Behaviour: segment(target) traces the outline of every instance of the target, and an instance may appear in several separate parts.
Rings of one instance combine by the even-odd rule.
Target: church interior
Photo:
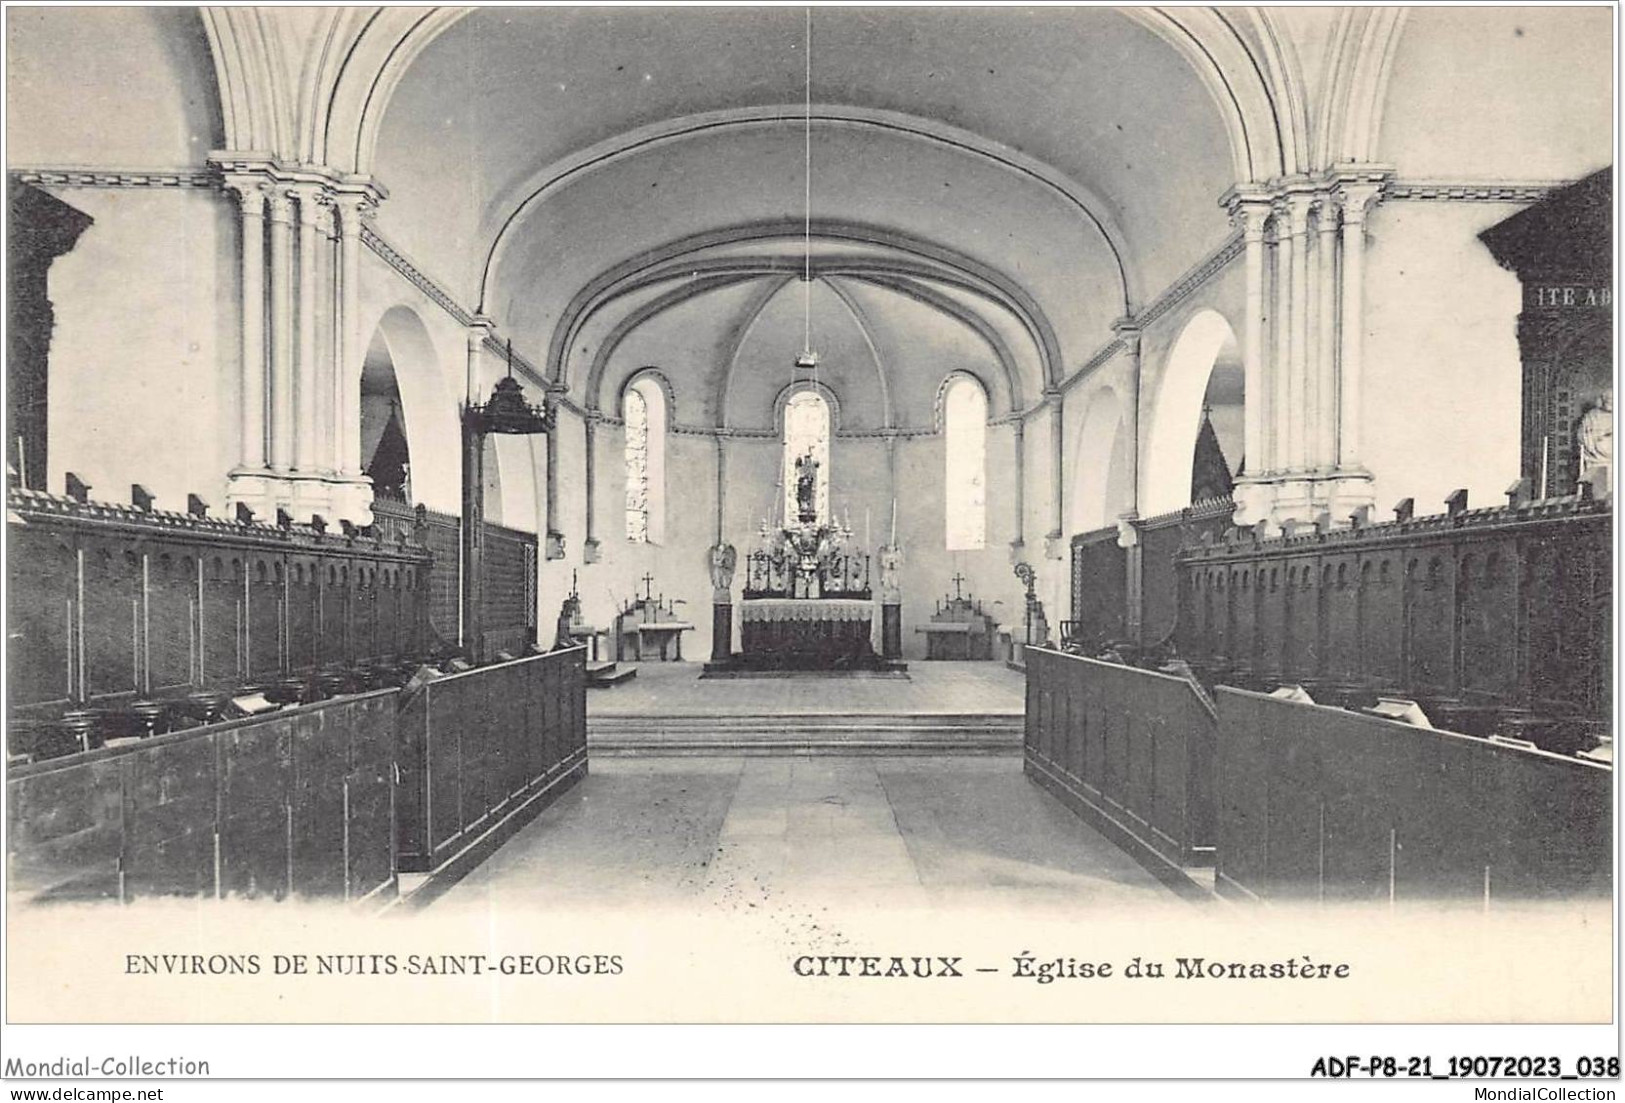
[[[1281,8],[16,7],[8,9],[8,886],[13,899],[330,898],[377,906],[701,899],[771,882],[784,893],[1056,909],[1183,900],[1563,899],[1612,893],[1612,13],[1607,7],[1310,7]]]

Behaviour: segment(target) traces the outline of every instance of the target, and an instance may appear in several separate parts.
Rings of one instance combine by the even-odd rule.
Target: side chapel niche
[[[1583,480],[1597,497],[1608,496],[1612,483],[1612,171],[1609,167],[1555,193],[1478,235],[1501,266],[1515,272],[1523,285],[1523,307],[1517,322],[1523,370],[1521,477],[1538,498],[1574,494]]]

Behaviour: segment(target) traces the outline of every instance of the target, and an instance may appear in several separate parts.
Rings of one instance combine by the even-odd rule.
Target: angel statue
[[[736,549],[730,544],[720,543],[709,548],[709,564],[714,593],[713,602],[727,604],[731,599],[730,593],[737,560]]]
[[[903,557],[901,548],[895,545],[884,545],[878,549],[878,563],[881,595],[883,604],[897,604],[901,601],[900,584],[900,571]]]

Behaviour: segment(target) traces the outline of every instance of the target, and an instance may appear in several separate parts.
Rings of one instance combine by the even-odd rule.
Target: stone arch
[[[949,390],[958,381],[967,380],[978,386],[987,405],[989,420],[993,417],[992,397],[994,392],[987,379],[977,372],[966,368],[955,368],[944,375],[937,388],[933,408],[933,425],[936,432],[943,433],[945,426],[945,404]]]
[[[1236,334],[1226,317],[1217,311],[1206,307],[1189,317],[1168,354],[1154,401],[1149,408],[1149,425],[1142,450],[1140,512],[1146,517],[1182,508],[1190,503],[1192,464],[1209,384],[1222,351],[1236,345]]]
[[[1342,9],[1334,26],[1321,87],[1326,89],[1316,131],[1314,151],[1316,167],[1328,168],[1337,163],[1376,160],[1381,120],[1393,61],[1408,13],[1408,8],[1350,8]]]
[[[455,403],[444,393],[445,368],[427,327],[414,307],[398,303],[385,310],[369,332],[369,352],[379,342],[387,354],[393,382],[399,396],[401,419],[407,448],[414,461],[411,477],[413,499],[432,508],[454,512],[460,511],[460,434]]]
[[[1102,386],[1094,392],[1085,411],[1074,450],[1069,522],[1072,534],[1095,531],[1114,524],[1118,516],[1132,507],[1130,443],[1125,425],[1126,407],[1117,392],[1109,386]]]

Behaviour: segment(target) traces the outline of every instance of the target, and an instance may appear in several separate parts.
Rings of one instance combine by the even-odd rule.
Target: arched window
[[[622,412],[625,429],[626,504],[627,539],[635,543],[663,543],[665,505],[664,452],[667,412],[666,395],[656,381],[646,376],[632,383],[623,394]]]
[[[783,516],[787,525],[805,521],[823,523],[829,521],[829,453],[831,422],[829,405],[821,394],[814,390],[802,390],[792,394],[784,406],[783,433],[782,484],[784,491]],[[805,479],[811,479],[810,493],[803,495],[801,487]],[[810,513],[802,508],[804,502]]]
[[[943,422],[945,442],[945,491],[946,545],[949,550],[974,550],[986,547],[986,450],[987,396],[980,383],[970,376],[956,375],[947,382],[943,398]]]

